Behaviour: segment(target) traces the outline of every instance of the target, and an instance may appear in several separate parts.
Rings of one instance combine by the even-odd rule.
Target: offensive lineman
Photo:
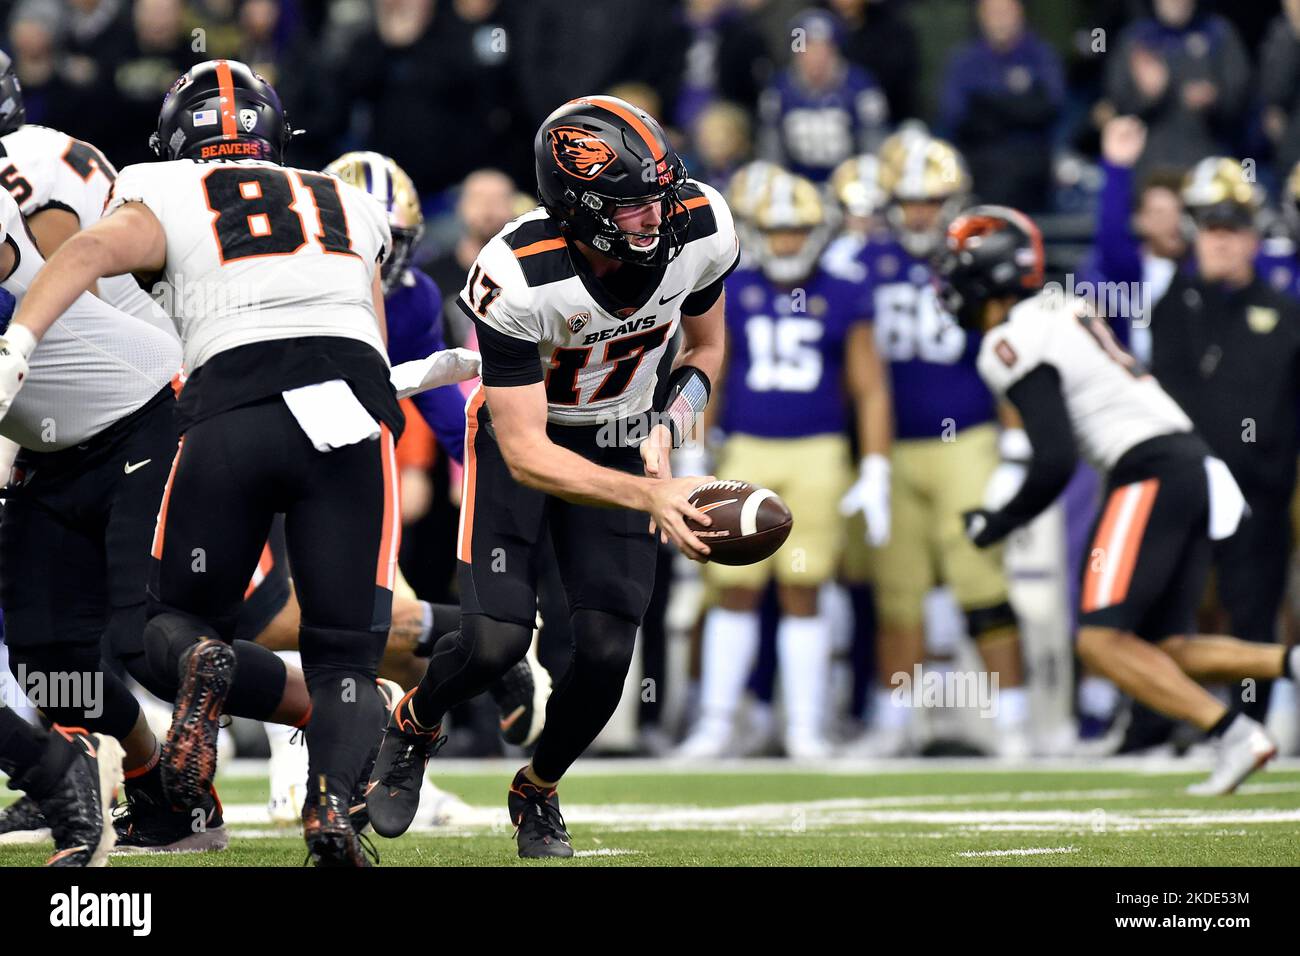
[[[725,201],[713,188],[691,181],[655,119],[620,99],[597,95],[565,103],[542,123],[534,144],[541,208],[512,222],[482,250],[457,301],[475,325],[483,358],[483,381],[468,405],[466,463],[459,546],[462,629],[437,642],[426,677],[395,709],[372,774],[368,798],[371,823],[381,835],[396,836],[408,828],[418,802],[418,780],[439,742],[442,716],[454,704],[478,692],[523,656],[529,644],[536,606],[537,562],[551,537],[571,609],[575,648],[569,670],[552,696],[533,760],[514,777],[507,800],[521,857],[573,855],[556,794],[557,782],[602,729],[617,705],[654,576],[656,546],[644,514],[688,556],[700,561],[708,552],[683,521],[710,522],[686,498],[705,478],[671,478],[667,452],[691,433],[724,357],[723,280],[738,260],[738,242]],[[684,339],[660,409],[652,408],[659,366],[680,324]]]
[[[982,206],[967,210],[950,225],[936,271],[944,304],[973,334],[983,334],[978,361],[981,377],[1020,412],[1032,449],[1032,464],[1018,493],[998,511],[975,509],[964,514],[968,537],[980,548],[992,545],[1045,509],[1067,485],[1081,452],[1098,471],[1107,474],[1106,499],[1085,556],[1077,647],[1083,662],[1156,711],[1193,723],[1219,742],[1217,763],[1209,779],[1188,789],[1202,795],[1228,794],[1278,750],[1259,723],[1220,702],[1195,681],[1300,677],[1300,650],[1194,633],[1194,619],[1210,561],[1211,541],[1231,536],[1242,517],[1245,500],[1227,468],[1193,430],[1187,415],[1114,339],[1106,322],[1090,314],[1082,300],[1042,290],[1044,261],[1041,233],[1029,218],[1008,207]]]
[[[304,811],[305,838],[317,864],[366,865],[348,813],[349,798],[371,750],[368,729],[383,721],[380,695],[345,691],[371,685],[388,631],[399,529],[392,448],[403,424],[384,351],[379,266],[391,246],[386,215],[370,197],[326,175],[282,166],[283,148],[293,134],[273,89],[242,63],[217,59],[200,64],[178,79],[164,101],[153,145],[165,162],[128,167],[118,177],[105,219],[68,240],[34,283],[14,322],[26,355],[80,292],[104,275],[163,273],[171,284],[200,285],[206,294],[177,296],[176,307],[189,378],[177,407],[182,436],[158,517],[145,642],[149,655],[185,672],[162,761],[164,787],[174,803],[190,803],[209,790],[214,773],[216,725],[235,672],[235,655],[226,641],[275,514],[285,513],[287,542],[303,616],[300,644],[312,703],[308,737],[311,787]],[[12,399],[25,375],[22,355],[9,351],[0,370],[0,399]]]

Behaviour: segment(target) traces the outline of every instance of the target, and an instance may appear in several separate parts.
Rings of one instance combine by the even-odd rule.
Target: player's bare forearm
[[[506,438],[498,427],[498,439],[512,476],[522,484],[578,504],[648,510],[649,500],[644,487],[651,480],[597,465],[576,453],[554,443],[546,435]]]
[[[533,385],[506,387],[485,387],[486,400],[493,418],[497,440],[512,475],[520,483],[576,503],[593,505],[627,507],[645,510],[646,498],[640,486],[648,483],[647,479],[600,466],[552,441],[547,434],[547,403],[544,387],[538,383]]]
[[[847,385],[856,408],[859,443],[863,456],[877,454],[888,457],[892,444],[892,398],[889,386],[887,370],[875,347],[872,327],[866,323],[859,323],[850,330],[847,345]]]
[[[15,323],[24,326],[39,340],[77,298],[92,287],[99,278],[133,272],[156,272],[165,265],[166,243],[162,227],[153,213],[139,203],[128,203],[106,218],[65,240],[37,276],[13,319]]]
[[[725,323],[724,316],[725,292],[706,312],[696,316],[682,315],[683,346],[674,363],[676,367],[687,365],[697,368],[707,376],[712,384],[721,376],[725,354]]]

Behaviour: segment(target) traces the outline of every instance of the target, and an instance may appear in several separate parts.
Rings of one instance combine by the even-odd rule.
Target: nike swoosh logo
[[[724,500],[708,504],[698,508],[701,513],[707,513],[710,511],[728,504],[732,504],[740,499],[727,499]]]
[[[684,288],[678,292],[665,298],[659,298],[659,304],[661,305],[665,304],[683,293],[685,290]]]
[[[524,705],[519,705],[511,714],[506,717],[500,719],[499,723],[501,731],[507,731],[518,719],[525,712],[526,708]]]
[[[151,462],[153,459],[147,459],[140,462],[133,464],[127,461],[124,465],[124,474],[130,474],[138,470]]]

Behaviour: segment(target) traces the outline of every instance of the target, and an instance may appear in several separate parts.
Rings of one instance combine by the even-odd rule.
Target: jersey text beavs
[[[126,202],[141,201],[156,215],[166,234],[165,276],[172,289],[174,318],[182,338],[186,370],[191,376],[216,354],[248,344],[313,337],[340,337],[367,343],[387,361],[372,298],[372,279],[392,244],[385,210],[372,196],[330,175],[253,160],[205,162],[179,160],[129,166],[118,175],[108,206],[109,212]]]
[[[508,224],[480,253],[459,296],[459,305],[487,334],[480,334],[485,385],[546,383],[549,422],[571,425],[589,425],[643,413],[651,408],[660,359],[679,326],[683,303],[694,293],[719,283],[737,262],[739,247],[730,213],[721,195],[707,185],[688,180],[680,195],[692,218],[684,247],[673,261],[659,270],[658,281],[647,283],[643,302],[620,303],[604,291],[577,250],[570,250],[556,221],[540,208]],[[493,331],[510,340],[511,348],[525,342],[536,350],[537,367],[508,378],[488,340]],[[624,263],[620,269],[645,268]]]
[[[26,125],[0,138],[0,184],[6,188],[26,218],[49,209],[61,209],[75,216],[81,229],[87,228],[101,218],[117,172],[113,166],[96,147],[57,130],[37,125]],[[173,333],[171,319],[135,281],[131,275],[102,277],[98,282],[99,297],[120,310]]]
[[[1192,431],[1192,423],[1181,408],[1142,367],[1116,343],[1105,320],[1090,316],[1083,301],[1056,293],[1043,293],[1014,305],[1007,320],[984,334],[978,357],[978,370],[989,387],[1003,397],[1014,384],[1041,364],[1052,365],[1059,374],[1062,393],[1080,451],[1093,467],[1108,473],[1128,449],[1159,435]]]

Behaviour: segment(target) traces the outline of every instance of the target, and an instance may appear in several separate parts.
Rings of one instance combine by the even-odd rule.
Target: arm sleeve
[[[1142,277],[1142,266],[1139,246],[1129,224],[1133,195],[1133,168],[1116,166],[1103,161],[1103,186],[1099,200],[1095,245],[1096,265],[1106,280],[1112,282],[1139,282]]]
[[[543,381],[544,377],[536,343],[507,335],[477,317],[473,317],[482,361],[482,380],[484,385],[491,387],[525,386]]]
[[[989,518],[990,526],[998,531],[998,538],[1030,521],[1052,504],[1069,482],[1074,472],[1078,457],[1071,424],[1062,393],[1059,373],[1053,366],[1045,363],[1037,366],[1010,386],[1005,395],[1019,412],[1033,450],[1033,457],[1024,483],[1010,502]]]

